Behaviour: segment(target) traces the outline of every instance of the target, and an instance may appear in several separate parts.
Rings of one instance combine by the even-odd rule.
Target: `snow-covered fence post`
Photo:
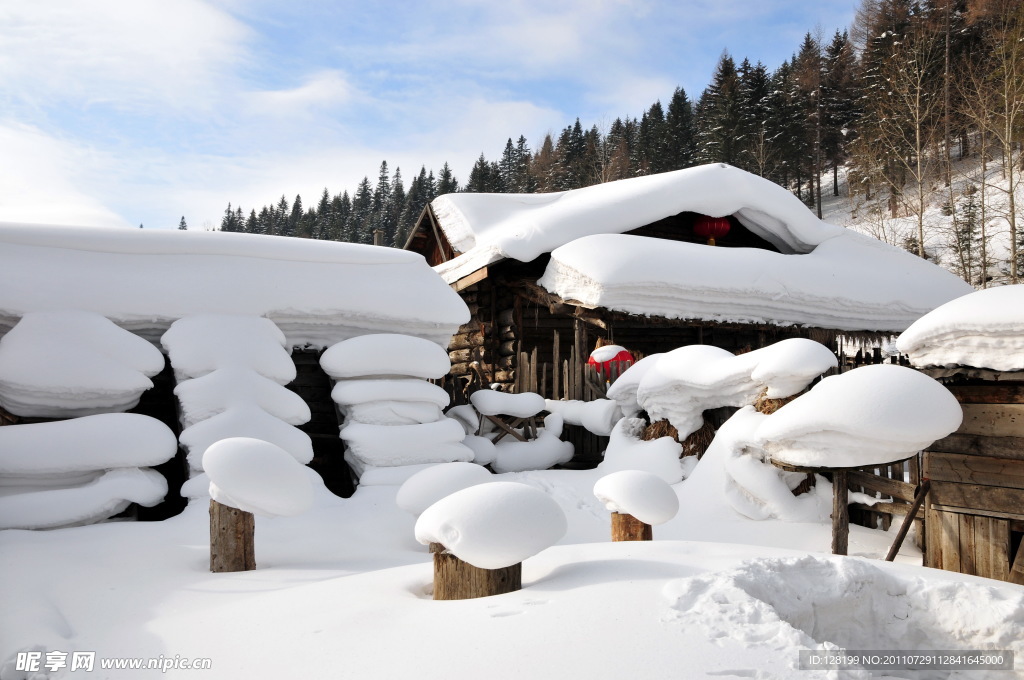
[[[513,482],[494,482],[465,488],[441,499],[423,511],[416,523],[415,536],[420,543],[429,544],[434,566],[434,600],[470,599],[521,590],[521,564],[523,560],[550,546],[562,537],[567,529],[567,520],[559,505],[547,494],[527,485]]]
[[[594,487],[594,495],[611,511],[611,525],[612,541],[648,541],[653,539],[653,525],[663,523],[673,518],[678,511],[678,498],[670,485],[658,476],[648,472],[637,470],[623,470],[600,478]]]
[[[653,527],[649,524],[645,523],[633,516],[629,514],[617,512],[611,512],[611,534],[613,542],[624,541],[649,541],[653,539]]]
[[[217,572],[255,570],[254,513],[266,517],[291,516],[304,512],[312,506],[313,490],[309,475],[313,473],[284,450],[268,442],[252,438],[236,437],[219,440],[207,448],[202,457],[203,468],[210,479],[210,571]]]
[[[210,571],[214,573],[255,570],[254,529],[255,521],[252,513],[236,509],[211,499],[210,506]]]
[[[518,591],[522,586],[521,574],[523,566],[521,562],[497,569],[487,569],[476,567],[462,560],[450,552],[441,543],[431,542],[429,551],[433,554],[434,576],[433,600],[451,600],[470,599]]]

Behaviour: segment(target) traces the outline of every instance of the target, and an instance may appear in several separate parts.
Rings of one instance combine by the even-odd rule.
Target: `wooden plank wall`
[[[964,422],[956,433],[933,444],[924,455],[924,475],[933,481],[926,507],[927,535],[925,565],[955,571],[1024,584],[1024,550],[1021,539],[1024,534],[1024,383],[990,383],[949,386],[964,409]]]

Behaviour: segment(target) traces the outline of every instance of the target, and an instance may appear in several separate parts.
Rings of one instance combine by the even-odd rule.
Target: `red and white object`
[[[617,345],[605,345],[594,350],[588,360],[588,365],[593,366],[598,373],[607,380],[613,375],[619,376],[634,363],[634,358],[624,347]]]

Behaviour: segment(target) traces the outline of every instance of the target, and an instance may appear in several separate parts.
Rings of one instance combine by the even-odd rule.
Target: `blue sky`
[[[217,224],[228,201],[246,210],[301,193],[306,204],[317,199],[325,186],[333,193],[353,189],[365,174],[374,181],[382,159],[402,169],[406,181],[424,165],[437,170],[447,160],[462,181],[480,152],[496,160],[507,138],[525,135],[532,148],[579,117],[584,125],[608,126],[617,116],[639,116],[656,98],[666,102],[679,85],[695,100],[706,85],[722,50],[774,67],[793,54],[806,32],[818,30],[827,38],[850,24],[857,0],[500,1],[386,2],[231,0],[0,0],[0,221],[174,229],[183,214],[193,230]]]

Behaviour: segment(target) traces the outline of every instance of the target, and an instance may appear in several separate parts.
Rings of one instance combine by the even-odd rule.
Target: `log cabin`
[[[599,336],[643,356],[698,342],[734,351],[755,349],[789,337],[810,337],[840,351],[839,343],[849,339],[877,341],[894,336],[927,311],[972,290],[967,284],[931,263],[859,233],[820,221],[790,192],[762,178],[722,163],[547,194],[452,194],[441,196],[425,207],[404,248],[420,253],[466,302],[473,318],[459,329],[450,346],[453,378],[468,390],[474,381],[512,391],[535,390],[547,397],[589,399],[600,395],[600,386],[587,383],[582,366]]]

